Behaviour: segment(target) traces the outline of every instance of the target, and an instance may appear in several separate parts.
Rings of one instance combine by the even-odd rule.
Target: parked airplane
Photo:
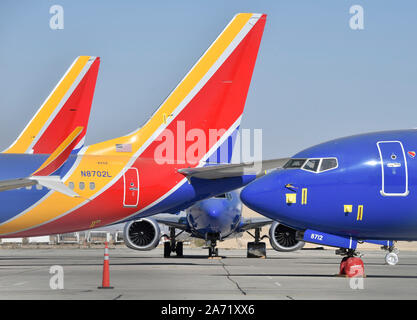
[[[241,166],[225,168],[217,163],[218,151],[230,143],[230,139],[238,130],[266,19],[262,14],[243,13],[236,15],[219,36],[143,127],[128,135],[82,148],[77,154],[67,155],[78,143],[80,135],[79,127],[75,128],[54,151],[50,149],[39,154],[0,153],[0,191],[0,198],[3,204],[0,210],[0,237],[23,237],[70,232],[95,228],[123,221],[135,220],[163,212],[175,213],[188,207],[198,201],[239,188],[252,181],[267,168],[276,166],[276,162],[266,162],[263,167],[253,167],[252,173],[243,176],[235,173],[242,170]],[[68,95],[65,91],[74,79],[79,79],[90,58],[83,58],[75,70],[71,69],[68,75],[50,98],[55,101]],[[24,146],[16,150],[11,147],[7,152],[29,152],[36,147],[36,132],[29,124],[29,131],[24,130]],[[48,186],[47,190],[27,189],[34,184]]]
[[[393,241],[404,240],[417,240],[417,217],[415,213],[415,203],[417,199],[417,165],[416,152],[417,130],[398,130],[357,135],[334,140],[314,146],[298,153],[288,160],[282,169],[274,171],[245,187],[241,194],[242,201],[250,208],[272,219],[277,220],[294,229],[294,236],[304,241],[342,248],[335,253],[347,256],[342,260],[341,271],[358,254],[356,245],[361,242],[368,242],[382,245],[387,251],[386,263],[393,265],[399,261]],[[364,264],[356,258],[356,264]]]
[[[247,257],[266,257],[266,247],[260,235],[261,227],[272,224],[269,231],[269,238],[271,245],[275,250],[286,252],[298,250],[304,246],[304,242],[294,240],[287,231],[287,227],[266,218],[253,218],[247,219],[242,217],[242,205],[237,192],[228,192],[196,203],[185,210],[185,215],[157,215],[151,218],[146,218],[126,223],[124,229],[124,235],[131,234],[125,238],[125,243],[129,248],[142,251],[153,250],[159,243],[161,230],[159,224],[167,225],[169,229],[168,241],[164,242],[164,257],[169,257],[173,251],[178,257],[183,257],[183,242],[176,239],[185,233],[189,234],[194,238],[204,239],[209,252],[209,257],[218,256],[217,242],[247,232],[254,238],[254,242],[249,242],[247,248]],[[250,228],[256,230],[254,235],[249,232]],[[178,234],[175,229],[181,230]],[[135,232],[130,231],[131,227]]]

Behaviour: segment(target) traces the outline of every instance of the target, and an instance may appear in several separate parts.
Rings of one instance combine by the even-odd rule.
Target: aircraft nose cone
[[[203,204],[202,204],[201,208],[209,218],[214,219],[215,219],[219,218],[224,210],[223,211],[223,207],[218,204],[214,202],[213,202],[208,201]]]
[[[278,199],[280,193],[277,187],[280,184],[277,184],[277,179],[275,175],[271,173],[253,182],[244,188],[241,192],[240,196],[241,200],[246,206],[255,211],[259,213],[270,217],[271,213],[275,213],[273,209],[276,208],[276,203]]]

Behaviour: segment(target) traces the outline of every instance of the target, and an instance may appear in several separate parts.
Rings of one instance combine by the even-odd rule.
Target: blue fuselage
[[[417,155],[417,130],[402,130],[364,134],[338,139],[317,145],[300,152],[292,157],[305,163],[303,167],[286,168],[272,172],[245,187],[241,194],[242,201],[252,209],[268,217],[300,230],[312,229],[332,234],[354,237],[356,239],[405,240],[417,240]],[[326,166],[320,171],[320,163],[324,164],[326,158]]]
[[[235,193],[227,193],[224,198],[213,198],[201,201],[195,204],[186,210],[188,223],[192,232],[193,236],[205,239],[208,239],[212,238],[218,240],[226,238],[236,230],[241,220],[241,203],[237,194]]]

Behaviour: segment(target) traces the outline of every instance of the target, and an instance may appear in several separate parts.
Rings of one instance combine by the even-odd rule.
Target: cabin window
[[[320,163],[320,159],[309,159],[305,164],[302,169],[309,171],[311,171],[316,172],[318,169]]]
[[[85,183],[83,182],[79,182],[79,188],[80,190],[84,190],[85,186]]]
[[[325,158],[327,159],[323,159],[320,168],[320,172],[326,171],[329,170],[336,168],[337,168],[338,165],[337,160],[336,158]]]
[[[307,160],[305,159],[290,159],[284,166],[284,168],[289,169],[297,168],[301,168],[305,162]]]
[[[72,190],[73,190],[75,186],[74,187],[74,182],[69,182],[68,187]]]
[[[90,190],[94,190],[95,188],[95,183],[94,182],[90,182],[89,185]]]

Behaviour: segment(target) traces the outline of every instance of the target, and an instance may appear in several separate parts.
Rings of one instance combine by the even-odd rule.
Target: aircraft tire
[[[171,253],[171,245],[169,241],[165,241],[167,242],[164,242],[164,258],[169,258]]]
[[[177,242],[176,245],[176,253],[177,257],[183,257],[183,242]]]
[[[393,252],[389,252],[391,253],[386,254],[385,258],[385,262],[389,265],[396,265],[398,263],[399,259],[397,254]]]

